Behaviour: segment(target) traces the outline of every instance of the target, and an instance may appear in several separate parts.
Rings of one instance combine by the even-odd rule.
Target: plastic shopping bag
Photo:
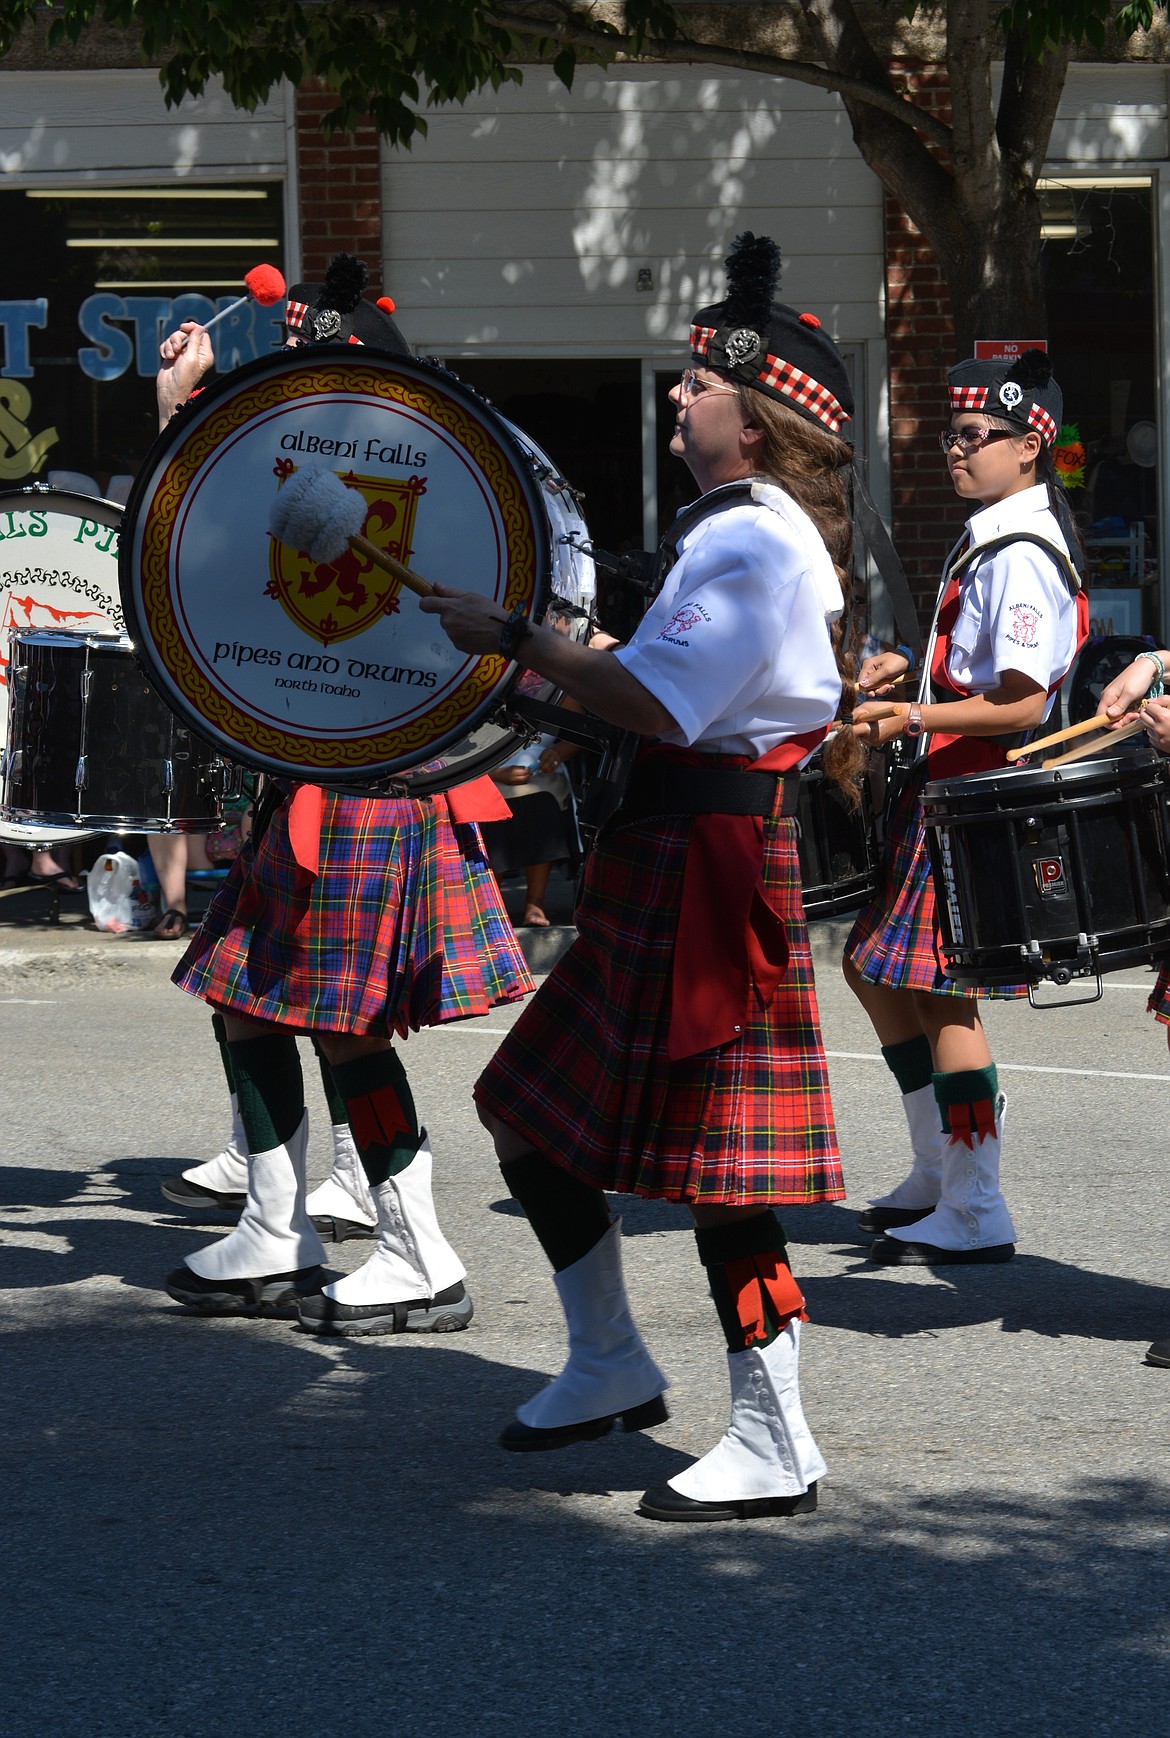
[[[157,888],[144,888],[136,859],[123,851],[105,853],[89,871],[87,879],[88,903],[95,924],[101,930],[114,933],[143,929],[152,924],[157,916]]]

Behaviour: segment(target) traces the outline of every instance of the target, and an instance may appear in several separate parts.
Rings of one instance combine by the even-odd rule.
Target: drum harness
[[[980,558],[1011,544],[1025,542],[1037,545],[1055,561],[1074,599],[1082,591],[1082,576],[1068,553],[1053,542],[1035,533],[1024,531],[1009,531],[967,548],[956,545],[947,558],[922,661],[921,674],[916,700],[919,705],[948,697],[936,697],[932,676],[934,654],[938,638],[940,614],[951,582],[960,578]],[[910,757],[894,762],[887,801],[897,800],[910,787],[920,787],[926,779],[928,738],[925,733],[914,740]],[[1008,749],[1022,746],[1034,735],[1036,726],[1024,730],[980,739]],[[1048,692],[1054,693],[1064,679],[1063,674]]]

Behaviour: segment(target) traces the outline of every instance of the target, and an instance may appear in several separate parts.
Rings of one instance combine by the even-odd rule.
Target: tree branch
[[[774,77],[784,77],[839,94],[880,111],[946,151],[950,149],[950,128],[897,92],[875,55],[872,60],[879,77],[857,75],[808,62],[683,36],[667,39],[647,39],[638,53],[628,32],[612,34],[582,22],[575,10],[564,14],[558,23],[490,5],[484,10],[499,27],[528,42],[556,40],[607,60],[635,63],[708,64],[732,67]]]

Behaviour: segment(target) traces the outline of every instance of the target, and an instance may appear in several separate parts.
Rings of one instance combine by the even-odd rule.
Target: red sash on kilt
[[[320,873],[320,835],[325,793],[321,786],[303,784],[296,787],[291,802],[288,821],[289,839],[298,865],[311,877]],[[433,800],[446,805],[449,818],[453,824],[510,819],[512,811],[491,777],[484,776],[459,786]],[[354,795],[367,794],[355,790]]]
[[[769,901],[760,876],[764,861],[764,818],[750,815],[702,814],[695,816],[689,836],[679,919],[671,970],[668,1058],[672,1063],[736,1040],[745,1027],[750,996],[757,994],[763,1007],[768,1007],[788,966],[789,952],[784,922]],[[799,764],[826,737],[827,725],[784,742],[744,768],[751,771],[786,772]],[[659,745],[649,749],[643,759],[664,759],[696,767],[705,759],[697,750]]]

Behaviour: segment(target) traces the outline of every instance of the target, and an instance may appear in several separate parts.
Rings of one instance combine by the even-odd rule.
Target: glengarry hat
[[[1044,352],[1034,348],[1024,351],[1012,361],[968,359],[947,371],[951,412],[974,411],[1017,425],[1022,431],[1035,430],[1050,448],[1056,439],[1063,414],[1063,394],[1052,376],[1050,359]]]
[[[381,297],[375,305],[364,299],[362,293],[368,281],[368,270],[363,261],[343,252],[333,259],[321,284],[301,283],[289,288],[285,318],[289,330],[300,335],[307,342],[345,342],[371,345],[402,355],[412,354],[391,316],[395,306],[389,297]]]
[[[838,436],[853,413],[854,401],[843,357],[816,316],[773,301],[780,268],[780,251],[772,239],[745,232],[737,237],[725,262],[729,289],[722,302],[700,309],[692,318],[690,340],[693,362],[719,370],[786,405]]]

